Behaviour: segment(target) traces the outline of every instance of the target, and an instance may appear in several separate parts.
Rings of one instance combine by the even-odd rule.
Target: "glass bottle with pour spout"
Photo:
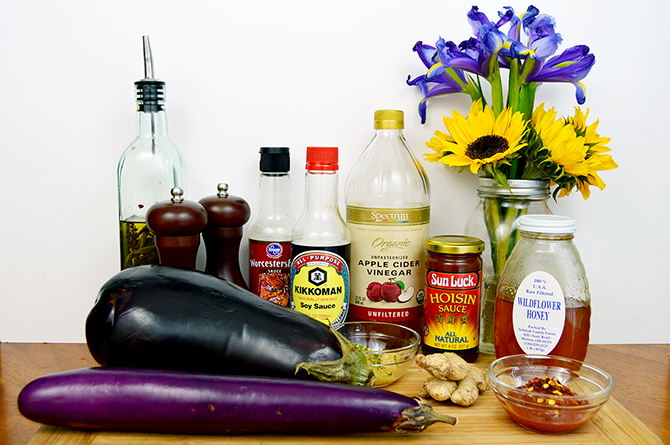
[[[184,187],[186,173],[180,152],[168,136],[165,106],[165,82],[154,77],[153,60],[148,36],[143,36],[145,78],[135,82],[137,107],[136,120],[136,137],[124,151],[119,161],[117,170],[119,219],[120,223],[120,241],[121,269],[147,264],[158,264],[158,256],[152,234],[146,226],[146,213],[152,205],[170,196],[171,190],[175,187]]]

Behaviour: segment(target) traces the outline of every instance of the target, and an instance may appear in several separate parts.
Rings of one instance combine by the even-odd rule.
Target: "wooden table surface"
[[[643,423],[665,443],[670,444],[670,345],[590,345],[586,362],[602,368],[612,375],[615,384],[611,395]],[[96,365],[84,344],[44,344],[0,343],[0,394],[2,398],[0,402],[0,445],[26,444],[41,425],[22,417],[17,409],[16,400],[21,389],[33,379],[55,372],[92,366]]]

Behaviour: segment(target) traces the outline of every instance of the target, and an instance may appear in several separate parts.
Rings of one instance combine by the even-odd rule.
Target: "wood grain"
[[[527,431],[515,424],[501,408],[492,392],[488,392],[471,408],[462,408],[446,403],[434,403],[436,411],[459,417],[459,424],[455,427],[447,425],[433,425],[426,431],[416,435],[374,434],[340,437],[217,437],[129,434],[102,432],[91,433],[39,425],[24,418],[17,412],[16,399],[22,387],[35,378],[57,371],[95,366],[84,344],[5,344],[0,346],[0,376],[2,384],[2,402],[0,406],[0,443],[9,445],[30,443],[30,445],[43,444],[78,445],[82,444],[135,445],[146,445],[162,443],[184,443],[193,445],[223,443],[230,444],[291,444],[300,443],[333,444],[346,442],[353,444],[376,444],[397,443],[428,444],[549,443],[605,444],[610,443],[670,443],[670,430],[668,424],[668,411],[670,396],[668,389],[670,345],[624,345],[590,346],[587,361],[608,371],[615,379],[613,397],[590,423],[575,432],[564,435],[545,435]],[[387,389],[410,395],[416,395],[425,375],[423,371],[414,366],[404,378]],[[484,357],[479,363],[484,367],[492,357]],[[630,378],[641,383],[634,385],[624,384]],[[646,374],[645,378],[639,379],[640,373]],[[634,416],[629,410],[636,410]]]

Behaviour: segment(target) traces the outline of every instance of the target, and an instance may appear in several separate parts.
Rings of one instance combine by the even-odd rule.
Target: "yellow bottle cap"
[[[375,121],[374,126],[375,129],[404,129],[404,115],[403,111],[399,110],[376,110],[374,116]]]

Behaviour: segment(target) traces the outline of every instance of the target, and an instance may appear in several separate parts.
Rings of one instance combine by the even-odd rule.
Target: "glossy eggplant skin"
[[[341,434],[398,430],[421,431],[434,422],[456,423],[456,419],[440,415],[409,397],[379,389],[293,379],[239,376],[226,376],[176,371],[106,367],[102,368],[89,368],[52,374],[32,381],[20,393],[18,403],[20,412],[29,419],[46,424],[85,429],[120,431],[140,431],[157,433],[238,435],[245,434]]]
[[[315,363],[342,359],[342,349],[336,337],[328,326],[296,311],[279,306],[227,281],[197,271],[163,266],[140,266],[123,270],[103,285],[86,321],[86,339],[91,354],[99,364],[107,366],[170,369],[225,374],[243,374],[267,376],[295,377],[297,365],[304,362]],[[302,378],[308,375],[301,370],[297,375]]]

